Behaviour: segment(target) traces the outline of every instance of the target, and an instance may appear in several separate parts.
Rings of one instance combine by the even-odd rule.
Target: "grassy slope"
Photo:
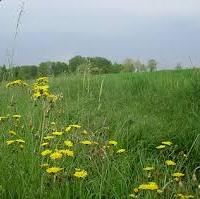
[[[46,119],[46,123],[55,121],[59,127],[74,123],[79,123],[89,130],[95,132],[96,136],[105,139],[103,140],[113,139],[117,140],[120,146],[127,149],[127,155],[107,160],[100,163],[94,162],[90,165],[90,161],[85,162],[80,158],[76,163],[82,166],[92,173],[87,180],[78,182],[69,180],[64,183],[50,185],[46,184],[45,177],[41,177],[41,171],[38,165],[40,164],[39,160],[38,153],[34,139],[40,134],[36,132],[30,133],[30,129],[29,125],[31,120],[36,130],[40,128],[42,115],[40,106],[34,106],[26,92],[20,89],[13,89],[16,91],[8,91],[2,86],[0,94],[0,115],[17,112],[23,115],[24,127],[21,131],[28,144],[28,145],[23,153],[14,154],[4,143],[6,138],[2,135],[11,127],[1,125],[0,163],[0,167],[3,172],[0,176],[0,194],[6,198],[101,198],[126,198],[132,192],[132,188],[145,181],[145,177],[142,173],[142,168],[148,165],[159,165],[163,157],[159,154],[155,148],[163,140],[172,140],[180,151],[188,152],[199,132],[200,123],[199,120],[200,75],[197,71],[186,70],[182,71],[174,71],[150,73],[102,75],[103,76],[78,76],[62,77],[51,79],[50,85],[54,93],[63,93],[63,100],[56,104],[54,109]],[[190,173],[199,163],[200,159],[199,156],[200,142],[198,139],[190,154],[190,161],[182,166],[183,171]],[[199,194],[190,182],[190,177],[188,177],[185,190],[194,194]],[[157,198],[172,198],[177,191],[175,187],[174,189]],[[15,107],[8,106],[13,96],[14,96]],[[147,194],[141,198],[155,198],[155,195]],[[164,185],[163,179],[157,179],[158,183]],[[71,164],[75,166],[75,162]]]

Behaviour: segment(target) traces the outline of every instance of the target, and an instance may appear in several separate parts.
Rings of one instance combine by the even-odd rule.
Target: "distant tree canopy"
[[[79,55],[70,59],[68,63],[62,62],[53,62],[51,61],[43,62],[38,65],[25,65],[9,68],[5,66],[0,66],[0,81],[6,80],[21,79],[33,79],[40,76],[57,76],[61,74],[79,73],[102,74],[112,73],[129,72],[136,72],[155,71],[157,68],[157,60],[151,59],[145,64],[139,60],[135,60],[131,58],[126,58],[121,64],[117,63],[113,63],[109,60],[103,57],[83,57]]]
[[[147,67],[150,72],[156,71],[157,69],[157,64],[158,64],[156,60],[154,59],[150,59],[147,64]]]

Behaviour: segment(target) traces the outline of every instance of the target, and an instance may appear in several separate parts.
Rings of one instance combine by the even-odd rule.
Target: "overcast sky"
[[[16,43],[13,41],[19,9],[22,1],[18,0],[2,0],[0,3],[0,64],[6,64],[8,57],[14,46],[16,46],[16,52],[14,58],[14,64],[36,64],[40,62],[49,60],[66,61],[74,55],[93,56],[102,56],[120,62],[127,57],[146,61],[151,58],[157,59],[161,67],[166,67],[173,66],[180,62],[184,65],[190,65],[189,56],[192,58],[192,62],[196,65],[200,65],[200,0],[24,0],[25,4],[24,12],[22,16]]]

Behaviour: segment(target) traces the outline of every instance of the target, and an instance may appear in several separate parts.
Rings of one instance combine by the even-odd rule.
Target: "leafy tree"
[[[86,63],[82,64],[77,67],[77,72],[82,74],[87,73],[91,72],[90,71],[90,65]]]
[[[87,58],[80,56],[77,56],[73,57],[73,58],[69,60],[69,71],[71,72],[75,72],[77,70],[78,66],[83,65],[81,64],[86,64],[87,62]]]
[[[148,68],[150,72],[158,70],[157,69],[157,64],[158,64],[156,60],[154,59],[150,59],[147,64],[147,68]]]
[[[112,70],[111,68],[112,73],[119,73],[121,70],[123,66],[122,64],[114,63],[112,66]]]
[[[67,64],[63,62],[52,62],[51,65],[51,70],[54,76],[56,76],[62,73],[70,72],[69,71],[69,69]]]
[[[174,68],[177,70],[181,70],[183,68],[181,63],[177,63],[176,67]]]
[[[136,71],[135,62],[134,60],[130,58],[126,58],[123,62],[121,70],[121,72],[135,72]]]
[[[90,66],[91,69],[89,70],[94,70],[95,72],[97,69],[98,67],[99,69],[98,71],[102,73],[108,73],[112,72],[112,65],[111,61],[107,60],[106,58],[100,57],[90,57],[92,58],[88,58]],[[95,70],[91,68],[96,68]]]
[[[43,62],[39,64],[38,70],[38,74],[41,76],[48,76],[52,74],[52,69],[51,71],[52,66],[52,62]]]

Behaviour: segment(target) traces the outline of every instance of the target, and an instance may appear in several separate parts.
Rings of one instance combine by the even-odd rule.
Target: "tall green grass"
[[[139,198],[174,198],[178,192],[190,193],[200,199],[200,194],[197,187],[200,180],[192,183],[192,174],[194,170],[200,163],[199,153],[200,149],[200,142],[198,138],[200,126],[200,75],[198,70],[183,70],[181,71],[163,71],[151,73],[121,74],[116,74],[96,76],[86,75],[63,76],[50,79],[50,86],[52,91],[63,96],[61,100],[56,103],[53,108],[44,119],[41,104],[33,102],[25,89],[20,88],[6,89],[3,82],[0,88],[0,115],[13,114],[22,114],[21,123],[17,128],[12,123],[0,125],[0,194],[1,198],[106,198],[128,198],[129,194],[133,193],[133,188],[149,180],[144,174],[143,167],[150,165],[158,166],[160,174],[156,174],[158,183],[163,186],[166,182],[167,174],[171,171],[163,166],[163,159],[177,157],[182,151],[189,154],[189,160],[181,162],[181,170],[187,174],[183,183],[183,187],[173,187],[160,195],[148,191],[141,194]],[[60,181],[53,182],[40,167],[41,160],[38,142],[42,130],[46,132],[51,122],[55,122],[58,129],[69,124],[78,123],[89,131],[93,132],[98,139],[106,140],[113,139],[118,141],[118,145],[127,150],[127,152],[116,157],[108,156],[104,159],[93,159],[85,161],[83,157],[88,155],[83,154],[70,164],[72,168],[79,164],[88,171],[88,177],[84,180],[78,180],[71,178],[67,178]],[[11,146],[6,146],[7,132],[14,128],[27,141],[24,150],[16,152]],[[165,156],[154,148],[164,140],[171,140],[175,148],[172,153]],[[197,171],[197,177],[200,176]]]

